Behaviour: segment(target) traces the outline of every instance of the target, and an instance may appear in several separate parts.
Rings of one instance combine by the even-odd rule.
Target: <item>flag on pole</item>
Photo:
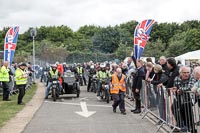
[[[138,23],[135,29],[134,34],[134,55],[136,59],[140,59],[141,56],[143,52],[144,48],[145,47],[147,42],[150,37],[149,36],[154,23],[154,20],[150,19],[146,20],[144,20],[140,23]]]
[[[4,47],[4,61],[9,61],[10,66],[11,65],[14,58],[15,48],[16,50],[18,36],[19,28],[18,26],[14,26],[16,27],[11,27],[6,34],[5,38]]]

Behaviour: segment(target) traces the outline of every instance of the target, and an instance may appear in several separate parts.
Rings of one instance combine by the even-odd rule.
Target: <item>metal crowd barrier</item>
[[[17,90],[15,80],[13,76],[11,76],[11,80],[9,84],[10,96],[14,95],[18,93],[18,88]],[[32,76],[28,76],[27,84],[26,85],[26,89],[25,87],[26,90],[30,89],[32,84],[33,84],[33,81]]]
[[[128,76],[126,79],[126,83],[125,81],[126,85],[126,94],[127,98],[133,100],[133,93],[132,89],[133,81],[133,77],[132,76]]]
[[[144,107],[142,114],[143,115],[142,119],[150,113],[152,115],[157,118],[158,131],[163,127],[168,127],[169,132],[174,132],[175,130],[181,132],[188,132],[195,133],[199,132],[200,133],[200,96],[198,96],[193,92],[185,90],[184,90],[180,92],[179,93],[172,90],[166,89],[165,87],[161,87],[155,86],[144,81],[143,82],[143,88],[141,92],[141,100]]]

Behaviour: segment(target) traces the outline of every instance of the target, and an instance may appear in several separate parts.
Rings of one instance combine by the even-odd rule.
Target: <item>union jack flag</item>
[[[10,64],[10,66],[14,58],[14,53],[17,45],[17,41],[18,37],[19,27],[17,26],[13,27],[11,27],[6,34],[5,38],[4,47],[4,61],[9,61]]]
[[[140,23],[139,22],[135,29],[134,36],[134,55],[136,59],[140,59],[141,56],[143,52],[144,48],[145,47],[147,42],[150,37],[149,36],[154,23],[154,20],[151,19],[145,20]]]

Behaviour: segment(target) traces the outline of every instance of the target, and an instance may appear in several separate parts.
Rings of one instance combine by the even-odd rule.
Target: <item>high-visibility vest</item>
[[[113,94],[118,94],[120,89],[121,91],[125,92],[126,91],[125,84],[125,75],[122,74],[122,76],[120,80],[120,82],[116,74],[113,74],[112,77],[112,86],[110,90],[110,93]]]
[[[0,81],[7,82],[9,82],[9,69],[4,66],[3,65],[0,69]]]
[[[54,71],[50,70],[50,74],[52,79],[58,79],[59,78],[58,71],[57,69],[54,74]]]
[[[77,67],[77,70],[78,74],[82,74],[83,72],[83,67],[79,67],[81,68]]]
[[[25,71],[21,70],[23,69],[17,68],[16,72],[15,70],[15,75],[16,85],[23,85],[27,84],[27,77],[21,77],[25,75],[26,75]]]
[[[110,76],[110,75],[106,70],[105,72],[99,71],[97,74],[97,78],[99,79],[103,79],[111,77]]]

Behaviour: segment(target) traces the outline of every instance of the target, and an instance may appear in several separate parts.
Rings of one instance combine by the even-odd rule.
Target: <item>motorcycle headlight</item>
[[[58,83],[56,82],[58,81],[53,81],[54,84]]]

